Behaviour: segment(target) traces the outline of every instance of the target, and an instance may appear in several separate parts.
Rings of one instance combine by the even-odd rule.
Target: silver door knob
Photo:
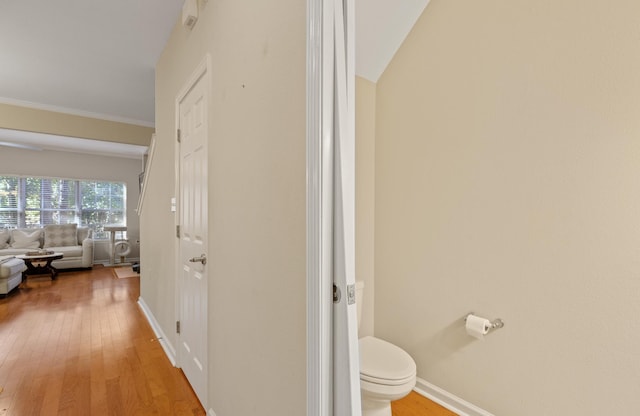
[[[204,265],[206,265],[207,260],[206,258],[206,254],[203,254],[199,257],[194,257],[190,259],[189,258],[189,262],[199,262],[203,264]]]

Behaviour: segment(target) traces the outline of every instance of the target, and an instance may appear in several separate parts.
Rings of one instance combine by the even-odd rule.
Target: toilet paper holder
[[[502,319],[498,318],[494,319],[495,320],[490,321],[490,325],[489,330],[499,329],[504,327],[504,323]],[[465,323],[469,315],[476,315],[472,312],[467,313],[464,318]]]

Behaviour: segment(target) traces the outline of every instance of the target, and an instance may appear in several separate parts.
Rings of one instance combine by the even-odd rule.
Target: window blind
[[[5,176],[0,176],[0,228],[13,228],[18,226],[19,222],[19,201],[18,184],[19,182],[17,177]]]
[[[77,190],[76,181],[64,179],[30,178],[23,178],[26,192],[25,195],[25,226],[74,223],[78,223],[78,207],[76,198]]]
[[[33,227],[54,224],[76,223],[82,226],[90,227],[94,232],[94,238],[108,238],[110,234],[104,232],[103,227],[107,224],[126,224],[126,184],[117,182],[97,181],[81,181],[69,179],[34,177],[0,176],[0,228]]]

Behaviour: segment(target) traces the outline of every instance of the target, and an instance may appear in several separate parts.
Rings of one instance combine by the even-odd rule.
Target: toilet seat
[[[410,382],[415,382],[416,372],[416,364],[409,354],[400,348],[384,340],[369,336],[359,339],[360,365],[360,379],[367,382],[381,385],[394,386],[398,386],[406,384]]]

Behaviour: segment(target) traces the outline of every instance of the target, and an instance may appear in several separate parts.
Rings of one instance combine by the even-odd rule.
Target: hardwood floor
[[[204,411],[181,371],[171,365],[136,302],[139,295],[139,277],[117,279],[111,268],[96,268],[92,271],[61,272],[55,282],[44,276],[31,277],[19,288],[0,301],[0,416],[63,415],[206,415]]]
[[[400,400],[392,402],[392,416],[457,416],[455,413],[420,395],[415,392],[411,392],[408,396]]]
[[[132,415],[205,415],[204,411],[181,371],[171,365],[136,303],[139,296],[139,277],[118,279],[111,268],[96,267],[91,271],[61,272],[55,282],[44,276],[32,276],[16,290],[0,301],[0,416],[105,415],[121,416]],[[393,416],[455,416],[455,414],[413,392],[408,397],[392,403]]]

